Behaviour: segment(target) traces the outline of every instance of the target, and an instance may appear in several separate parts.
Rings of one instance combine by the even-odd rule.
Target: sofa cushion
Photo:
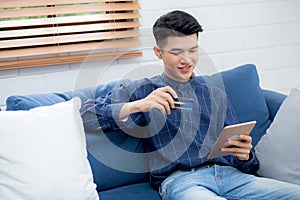
[[[34,94],[22,95],[15,95],[9,96],[6,100],[6,110],[29,110],[29,109],[37,107],[42,106],[52,105],[56,103],[67,101],[76,96],[80,98],[82,102],[83,102],[90,98],[97,98],[97,97],[105,95],[110,92],[111,89],[115,86],[118,81],[114,81],[107,84],[101,84],[96,87],[90,87],[79,89],[77,89],[73,91],[57,93]]]
[[[281,105],[287,96],[278,92],[269,90],[263,90],[263,92],[268,108],[271,122],[272,121],[273,121]]]
[[[146,182],[148,175],[148,170],[146,157],[143,153],[143,147],[140,139],[130,136],[126,134],[121,131],[113,131],[105,134],[101,133],[87,133],[87,147],[89,154],[88,158],[91,164],[95,183],[97,183],[97,190],[101,191],[122,186],[139,182]]]
[[[257,156],[260,162],[260,167],[257,173],[262,176],[298,184],[300,185],[300,162],[298,159],[300,156],[300,149],[299,145],[300,137],[300,125],[299,121],[300,105],[300,90],[295,89],[291,91],[291,92],[284,101],[282,105],[277,113],[273,122],[267,131],[266,135],[263,136],[255,148]]]
[[[150,184],[148,183],[138,183],[140,184],[135,184],[131,185],[109,190],[108,191],[100,192],[99,195],[101,200],[150,200],[161,200],[161,199],[158,192],[152,188]]]
[[[57,199],[87,199],[94,200],[98,199],[98,195],[96,191],[96,186],[93,182],[92,173],[87,157],[86,145],[82,121],[80,116],[79,109],[81,104],[79,97],[70,101],[60,103],[50,106],[39,107],[28,111],[0,111],[0,136],[1,140],[0,151],[0,183],[1,199],[44,199],[48,200]]]
[[[70,100],[72,97],[72,93],[68,92],[70,93],[56,93],[42,94],[22,95],[17,95],[9,96],[6,100],[6,110],[28,110],[35,107],[53,105],[53,104]]]
[[[271,122],[269,118],[269,112],[264,96],[263,92],[259,84],[259,79],[257,71],[255,65],[249,64],[240,66],[233,69],[224,71],[220,73],[227,95],[233,106],[236,112],[238,118],[240,122],[257,121],[256,125],[252,131],[251,134],[253,140],[252,144],[255,146],[265,132],[269,126]],[[212,76],[213,79],[218,80],[220,76],[217,74]]]

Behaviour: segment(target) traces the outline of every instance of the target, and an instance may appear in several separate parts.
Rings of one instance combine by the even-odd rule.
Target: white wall
[[[157,17],[173,9],[180,9],[189,12],[198,18],[205,31],[200,37],[200,44],[212,60],[218,70],[228,69],[246,63],[255,63],[258,69],[262,87],[282,92],[287,94],[291,88],[300,88],[300,48],[300,0],[183,0],[140,0],[142,20],[141,18],[143,36],[141,38],[143,45],[142,49],[144,54],[142,58],[122,60],[111,62],[106,61],[77,64],[0,71],[0,105],[4,105],[7,96],[17,94],[56,92],[71,90],[80,87],[88,86],[121,78],[128,73],[133,76],[137,74],[142,76],[154,64],[159,64],[152,52],[153,40],[150,29]]]

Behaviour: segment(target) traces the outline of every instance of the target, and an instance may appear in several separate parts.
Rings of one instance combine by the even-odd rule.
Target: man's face
[[[198,39],[197,34],[193,34],[186,36],[171,36],[167,38],[167,44],[161,49],[157,47],[156,52],[155,50],[156,55],[162,59],[164,63],[164,71],[167,76],[176,81],[180,82],[184,82],[190,80],[196,65],[198,61]]]

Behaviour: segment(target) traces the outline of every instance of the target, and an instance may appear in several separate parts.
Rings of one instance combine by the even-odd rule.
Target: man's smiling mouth
[[[179,70],[183,72],[187,72],[190,71],[191,67],[192,69],[192,65],[188,65],[190,66],[180,67],[178,67]]]

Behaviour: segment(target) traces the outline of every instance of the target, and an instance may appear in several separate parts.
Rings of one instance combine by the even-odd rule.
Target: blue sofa
[[[94,124],[90,124],[90,127],[86,127],[86,133],[88,157],[92,169],[94,180],[97,186],[98,193],[101,200],[129,200],[136,199],[151,200],[160,199],[158,192],[152,188],[148,180],[148,174],[147,161],[143,155],[143,149],[140,139],[130,136],[120,131],[118,131],[102,134],[101,129]],[[216,84],[220,84],[220,87],[224,87],[229,98],[235,109],[240,122],[256,120],[257,124],[251,134],[253,138],[253,145],[255,146],[272,122],[281,104],[286,96],[277,92],[261,89],[258,76],[255,65],[248,64],[207,77],[207,81]],[[28,110],[35,107],[49,105],[69,100],[74,96],[79,96],[83,102],[90,98],[96,98],[105,95],[115,86],[119,84],[119,81],[99,85],[95,87],[80,89],[73,91],[57,93],[22,95],[16,95],[8,97],[6,101],[6,110]],[[222,80],[221,84],[218,80]]]

